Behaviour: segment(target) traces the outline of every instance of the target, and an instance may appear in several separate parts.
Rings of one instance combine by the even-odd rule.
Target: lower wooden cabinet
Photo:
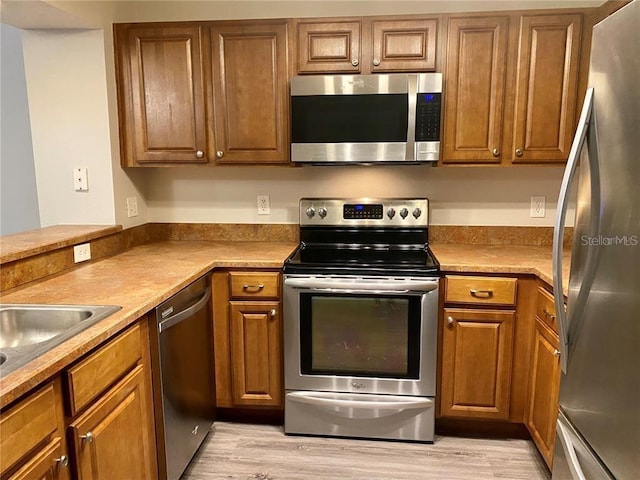
[[[279,271],[254,270],[252,271],[219,271],[213,273],[214,297],[214,340],[217,406],[225,408],[262,408],[279,409],[283,408],[284,387],[283,382],[282,322],[280,297],[281,285],[281,276]]]
[[[153,431],[150,431],[145,412],[149,398],[145,395],[144,369],[143,365],[138,365],[121,381],[74,421],[69,428],[76,460],[77,476],[78,480],[127,478],[144,479],[154,479],[152,464],[155,460],[155,451],[152,445],[154,438]]]
[[[559,338],[547,322],[539,317],[536,317],[535,337],[532,355],[532,363],[527,408],[525,418],[525,423],[537,447],[549,468],[551,469],[552,465],[556,434],[556,423],[558,412],[559,387],[561,374],[560,363]]]
[[[0,412],[0,477],[14,480],[39,479],[47,479],[66,480],[70,478],[69,458],[64,437],[64,422],[60,379],[56,378],[7,409]]]
[[[282,339],[281,316],[278,302],[232,302],[230,306],[231,343],[233,383],[233,401],[235,405],[242,406],[258,405],[267,406],[281,406],[283,385],[282,378]]]
[[[146,316],[129,328],[71,365],[50,381],[0,413],[0,449],[1,455],[0,478],[16,480],[68,480],[72,478],[80,480],[121,479],[152,480],[157,479],[157,467],[149,359],[148,326]]]
[[[498,310],[445,308],[442,348],[441,415],[447,417],[481,418],[507,420],[509,415],[512,356],[515,318],[515,312]]]

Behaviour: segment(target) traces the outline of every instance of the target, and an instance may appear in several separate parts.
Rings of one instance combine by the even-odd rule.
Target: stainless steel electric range
[[[284,264],[285,433],[407,440],[433,442],[434,424],[439,264],[428,247],[428,199],[328,199],[306,198],[300,200],[300,246]]]

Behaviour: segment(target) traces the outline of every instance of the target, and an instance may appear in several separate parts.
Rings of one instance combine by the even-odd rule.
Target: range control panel
[[[304,198],[300,200],[300,225],[353,226],[405,227],[428,227],[428,199],[408,199],[400,198],[378,199],[365,198],[357,199],[338,199]]]

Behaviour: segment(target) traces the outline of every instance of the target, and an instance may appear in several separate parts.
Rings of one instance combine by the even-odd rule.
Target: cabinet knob
[[[492,153],[494,157],[498,157],[500,154],[500,150],[496,148],[495,147],[492,151]]]
[[[270,312],[270,316],[273,318],[275,317],[277,313],[276,309],[272,309]]]
[[[381,62],[379,58],[374,58],[373,61],[373,65],[375,66],[379,66]]]
[[[515,152],[516,156],[521,157],[523,154],[523,150],[521,149],[516,149]]]
[[[224,155],[224,151],[220,150],[219,149],[216,153],[217,158],[222,158]]]
[[[358,59],[353,59],[351,62],[352,66],[357,67],[359,63]]]
[[[204,152],[199,150],[199,151],[196,152],[196,157],[199,158],[203,158],[204,156]]]
[[[447,322],[449,326],[452,326],[454,324],[454,320],[452,316],[448,316],[447,318]]]
[[[80,437],[80,438],[88,443],[92,443],[94,440],[94,435],[90,431],[83,435],[78,436]]]
[[[64,455],[59,456],[61,457],[55,459],[54,461],[61,467],[67,467],[69,462],[69,460],[68,456]]]
[[[553,354],[555,357],[559,357],[561,352],[557,349],[554,349]]]

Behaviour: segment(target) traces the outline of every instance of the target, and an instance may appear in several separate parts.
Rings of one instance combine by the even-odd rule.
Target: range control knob
[[[420,208],[415,208],[412,213],[413,217],[417,219],[421,216],[422,212]]]
[[[388,215],[389,219],[393,219],[394,215],[395,217],[396,212],[394,208],[389,208],[387,211],[387,217]]]
[[[315,213],[315,209],[312,207],[308,207],[306,210],[306,214],[308,218],[310,218],[314,217]]]
[[[325,218],[327,214],[328,213],[326,208],[324,207],[322,207],[318,209],[318,214],[320,217],[321,218]]]
[[[400,212],[400,216],[404,219],[408,216],[408,212],[409,213],[407,208],[402,208]]]

